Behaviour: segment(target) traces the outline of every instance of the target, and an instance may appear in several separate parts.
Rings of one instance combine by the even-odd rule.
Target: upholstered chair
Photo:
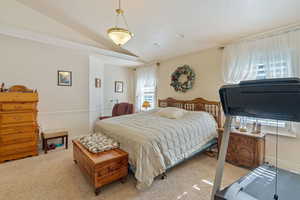
[[[125,115],[129,114],[133,114],[134,110],[134,108],[133,104],[125,103],[118,103],[114,105],[112,112],[112,116],[103,116],[98,118],[101,120],[117,116]]]

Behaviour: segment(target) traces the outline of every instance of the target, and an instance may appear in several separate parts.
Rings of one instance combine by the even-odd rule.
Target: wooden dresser
[[[229,143],[227,152],[226,157],[226,161],[232,164],[248,168],[255,168],[264,163],[265,155],[265,134],[262,133],[258,134],[244,133],[237,131],[232,131],[230,135]],[[220,149],[223,132],[223,129],[219,129],[218,132],[219,135],[218,140],[219,149]]]
[[[29,156],[33,156],[38,155],[37,142],[38,144],[38,132],[37,115],[37,111],[38,93],[28,90],[23,91],[25,92],[20,91],[16,92],[0,92],[0,163],[8,160],[12,160],[21,158]]]
[[[128,153],[120,149],[116,149],[110,150],[95,154],[88,151],[79,141],[73,140],[73,149],[74,161],[79,167],[83,173],[89,180],[93,186],[96,195],[98,195],[101,187],[114,181],[121,179],[122,183],[125,180],[128,174]]]

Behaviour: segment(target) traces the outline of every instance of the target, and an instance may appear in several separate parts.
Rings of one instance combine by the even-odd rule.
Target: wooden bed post
[[[222,128],[222,119],[221,108],[221,104],[219,101],[218,108],[217,120],[218,128]]]

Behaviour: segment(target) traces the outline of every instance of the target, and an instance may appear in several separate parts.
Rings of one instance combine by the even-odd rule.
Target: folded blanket
[[[118,142],[117,142],[111,138],[110,138],[103,134],[98,132],[90,135],[83,136],[78,138],[79,142],[88,150],[93,153],[97,153],[113,149],[119,148],[119,146]]]

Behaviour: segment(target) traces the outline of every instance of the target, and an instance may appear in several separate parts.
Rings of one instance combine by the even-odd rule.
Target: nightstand
[[[232,164],[248,168],[255,168],[264,163],[265,159],[265,134],[263,133],[258,134],[254,134],[247,132],[240,132],[237,130],[232,130],[230,134],[229,143],[226,157],[226,161]],[[225,130],[221,129],[218,129],[218,143],[219,149],[220,149],[223,132]]]

